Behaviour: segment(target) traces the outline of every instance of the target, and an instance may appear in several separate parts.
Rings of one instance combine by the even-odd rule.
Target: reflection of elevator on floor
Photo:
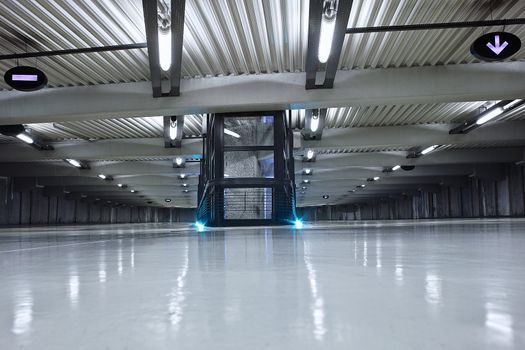
[[[283,111],[266,112],[211,114],[206,117],[207,124],[199,181],[197,221],[209,226],[289,224],[295,219],[295,196],[293,146],[293,136],[288,119]]]

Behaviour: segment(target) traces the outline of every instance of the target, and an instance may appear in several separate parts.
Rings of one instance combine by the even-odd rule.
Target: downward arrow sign
[[[508,46],[508,42],[507,41],[503,42],[504,43],[500,45],[500,37],[499,35],[495,35],[495,43],[494,45],[490,42],[485,45],[491,50],[497,55],[498,55]]]

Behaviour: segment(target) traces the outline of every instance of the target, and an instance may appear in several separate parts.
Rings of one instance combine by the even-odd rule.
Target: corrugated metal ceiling
[[[187,0],[182,75],[191,78],[213,76],[303,71],[307,45],[308,13],[309,0],[267,0],[263,1],[205,0]],[[0,53],[67,49],[142,42],[146,41],[141,0],[103,1],[67,0],[0,0]],[[467,49],[476,36],[482,33],[482,29],[452,29],[445,30],[347,35],[340,63],[341,69],[353,69],[467,63],[476,62]],[[37,64],[48,74],[50,87],[139,81],[150,79],[146,49],[126,51],[72,55],[23,60],[19,63]],[[354,0],[349,23],[349,27],[381,25],[425,23],[490,19],[489,1],[473,0]],[[525,17],[525,1],[508,0],[500,2],[492,14],[492,18],[510,18]],[[509,26],[506,30],[524,36],[524,26]],[[0,73],[15,65],[15,61],[0,61]],[[524,48],[512,59],[525,59]],[[0,89],[7,87],[0,81]]]
[[[467,119],[478,113],[480,107],[488,102],[482,101],[477,102],[406,105],[392,105],[334,108],[328,110],[325,128],[333,128],[395,126],[440,123],[458,123]],[[162,117],[138,117],[134,118],[106,119],[76,122],[30,124],[26,126],[45,139],[57,141],[82,138],[91,139],[146,138],[163,137]],[[201,134],[203,115],[186,115],[184,133],[187,136],[197,136]],[[304,128],[304,111],[294,110],[292,114],[292,127]],[[501,120],[525,120],[525,106],[511,113]],[[7,142],[7,139],[0,141]]]

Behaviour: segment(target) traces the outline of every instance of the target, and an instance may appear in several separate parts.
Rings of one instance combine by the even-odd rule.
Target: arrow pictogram
[[[485,45],[491,50],[497,55],[498,55],[508,46],[508,42],[507,41],[503,42],[500,46],[500,37],[499,35],[495,35],[494,41],[495,39],[495,43],[494,45],[490,42]]]

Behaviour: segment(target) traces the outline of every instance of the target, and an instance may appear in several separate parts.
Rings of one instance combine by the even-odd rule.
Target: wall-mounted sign
[[[5,82],[15,90],[24,91],[34,91],[38,90],[42,88],[46,85],[48,81],[46,75],[40,70],[34,67],[26,66],[19,66],[12,68],[5,73],[4,78]]]
[[[492,32],[479,37],[472,45],[470,49],[471,53],[477,58],[486,61],[497,61],[505,59],[513,55],[519,51],[521,47],[521,40],[516,35],[505,32]]]

